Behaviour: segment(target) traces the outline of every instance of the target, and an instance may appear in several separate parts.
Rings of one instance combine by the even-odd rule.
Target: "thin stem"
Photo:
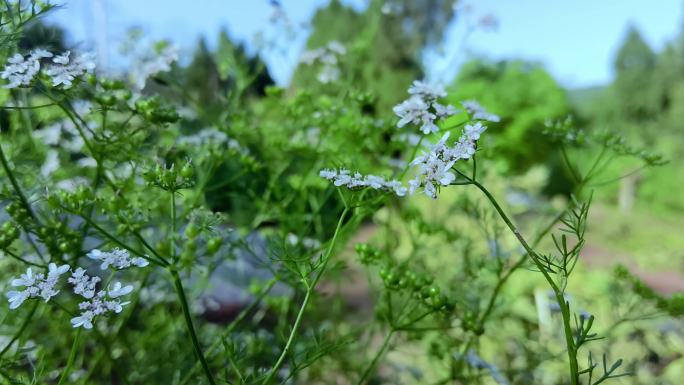
[[[17,255],[9,250],[4,250],[4,253],[12,258],[17,260],[28,265],[34,266],[42,268],[47,268],[47,265],[43,264],[41,264],[29,261]]]
[[[364,384],[369,375],[372,373],[380,358],[381,358],[388,347],[392,337],[395,333],[395,329],[391,329],[389,333],[386,335],[380,348],[376,353],[374,357],[370,363],[357,383],[357,385],[361,385]]]
[[[176,261],[176,247],[175,243],[176,233],[176,207],[175,190],[170,190],[171,196],[171,231],[170,242],[172,258],[170,258],[174,261]]]
[[[251,305],[243,310],[226,328],[220,337],[207,349],[206,354],[207,357],[211,357],[214,352],[221,344],[223,339],[230,334],[241,321],[253,310],[270,291],[277,281],[275,278],[270,280],[265,288],[261,292],[257,298],[253,301]],[[184,385],[188,383],[199,366],[199,363],[195,363],[193,367],[178,385]]]
[[[555,293],[556,299],[561,309],[561,313],[563,318],[564,330],[569,361],[571,381],[571,385],[578,385],[579,381],[579,367],[577,362],[575,346],[572,333],[569,306],[563,295],[562,291],[550,275],[536,253],[524,238],[490,192],[482,185],[476,181],[471,182],[483,192],[510,230],[516,237],[525,250],[542,274]]]
[[[263,382],[263,384],[267,384],[271,382],[275,376],[278,370],[283,363],[289,352],[295,339],[303,317],[303,315],[310,300],[314,289],[325,271],[333,249],[335,245],[348,210],[346,207],[340,216],[334,233],[329,246],[323,259],[323,262],[318,273],[314,278],[310,284],[303,279],[306,289],[305,296],[299,310],[285,346],[281,354]]]
[[[0,146],[0,161],[4,170],[10,181],[23,206],[24,206],[30,216],[35,220],[37,220],[37,218],[24,194],[17,181],[10,167],[1,145]]]
[[[195,330],[183,286],[178,272],[174,269],[170,269],[172,275],[175,288],[180,301],[185,320],[186,328],[191,337],[195,353],[201,364],[204,370],[205,376],[211,385],[216,385],[216,383],[203,353],[198,339]]]
[[[66,366],[57,384],[58,385],[62,385],[67,377],[69,376],[72,367],[76,356],[81,329],[79,328],[76,333],[69,356],[67,362]]]

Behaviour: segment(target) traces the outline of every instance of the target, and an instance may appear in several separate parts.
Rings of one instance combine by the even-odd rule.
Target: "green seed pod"
[[[199,231],[197,226],[196,226],[194,222],[190,222],[185,228],[184,232],[185,236],[189,239],[193,239],[197,236]]]
[[[95,101],[103,106],[110,107],[114,106],[117,102],[117,101],[116,97],[112,94],[108,92],[107,92],[95,96]]]
[[[218,251],[221,246],[222,242],[222,238],[218,237],[214,237],[214,238],[209,239],[206,246],[207,254],[212,255],[213,255]]]
[[[194,169],[191,164],[192,163],[188,162],[181,168],[180,175],[184,178],[192,178],[194,175]]]
[[[58,246],[59,250],[64,253],[65,253],[69,250],[71,245],[67,242],[60,242]]]

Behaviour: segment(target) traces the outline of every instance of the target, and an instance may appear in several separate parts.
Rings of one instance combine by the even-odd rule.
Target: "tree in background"
[[[533,165],[547,161],[551,145],[543,134],[546,120],[564,117],[571,111],[565,91],[540,64],[521,61],[502,61],[494,63],[476,60],[464,64],[453,84],[450,99],[451,104],[458,105],[462,100],[476,99],[488,110],[500,116],[502,121],[497,124],[492,123],[488,124],[490,130],[497,133],[494,146],[502,161],[514,172],[523,171]]]
[[[371,90],[376,97],[376,109],[389,112],[393,106],[404,98],[406,88],[413,80],[422,78],[424,73],[420,57],[424,50],[441,42],[445,31],[454,17],[454,0],[422,0],[418,1],[400,0],[385,2],[375,0],[363,11],[359,12],[350,7],[344,5],[338,0],[333,0],[325,7],[318,10],[311,21],[312,32],[306,44],[307,49],[315,49],[324,45],[331,41],[338,41],[346,47],[349,57],[344,61],[345,69],[345,81],[347,85],[363,85],[364,89]],[[294,74],[292,84],[294,88],[326,89],[326,85],[319,85],[312,68],[300,65]]]
[[[661,110],[661,100],[657,97],[658,91],[654,81],[657,58],[655,54],[645,41],[637,29],[633,26],[628,29],[627,35],[617,54],[614,65],[616,75],[612,91],[612,98],[615,103],[616,118],[637,124],[651,122]]]

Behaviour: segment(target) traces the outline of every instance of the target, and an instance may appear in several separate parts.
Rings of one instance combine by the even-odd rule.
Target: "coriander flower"
[[[451,105],[443,105],[437,102],[437,99],[447,95],[442,85],[436,84],[430,84],[420,81],[414,81],[408,91],[410,97],[393,108],[394,113],[400,118],[396,126],[400,128],[409,123],[420,126],[420,130],[426,135],[432,133],[438,132],[440,130],[434,122],[439,119],[444,119],[459,112]]]
[[[87,275],[85,269],[78,267],[72,274],[70,278],[68,278],[68,282],[74,286],[73,290],[75,294],[80,295],[88,299],[94,297],[96,292],[96,286],[101,280],[101,278],[96,276],[95,277],[91,277]]]
[[[468,141],[475,141],[479,140],[481,134],[486,130],[486,126],[484,126],[481,122],[477,122],[474,124],[466,124],[464,128],[464,134]]]
[[[6,79],[10,82],[3,88],[16,88],[20,86],[28,86],[33,80],[40,70],[40,55],[30,55],[28,59],[25,59],[23,55],[16,53],[8,59],[7,63],[0,75],[3,79]]]
[[[474,100],[468,100],[460,102],[466,110],[471,117],[476,120],[482,120],[496,123],[500,122],[500,117],[497,115],[489,112],[482,107],[478,101]]]
[[[62,54],[54,57],[52,61],[53,64],[49,66],[45,72],[51,79],[53,87],[63,85],[63,88],[70,88],[76,78],[92,71],[95,67],[92,54],[84,54],[71,58],[71,54],[69,50]]]
[[[173,45],[167,45],[160,50],[155,55],[141,58],[134,66],[131,72],[131,78],[134,84],[135,89],[139,91],[145,88],[147,79],[162,72],[169,72],[171,69],[171,65],[178,60],[178,48]]]
[[[58,151],[50,149],[47,153],[45,160],[40,170],[41,176],[48,177],[60,168],[59,154]]]
[[[7,293],[8,301],[10,304],[10,309],[16,309],[26,300],[32,298],[41,297],[47,302],[51,298],[58,294],[60,291],[55,289],[61,275],[65,273],[69,270],[69,265],[64,265],[58,266],[53,263],[49,263],[47,275],[42,273],[34,274],[30,267],[20,277],[11,281],[11,286],[16,287],[26,287],[21,291],[10,291]]]
[[[339,41],[330,41],[327,45],[311,50],[304,51],[300,58],[300,62],[308,65],[312,65],[316,63],[321,63],[323,66],[320,72],[317,76],[317,79],[324,84],[338,80],[340,78],[341,72],[338,66],[339,58],[347,53],[346,48]]]
[[[332,182],[336,187],[344,186],[351,189],[369,187],[378,190],[395,193],[398,196],[405,196],[408,191],[409,190],[398,181],[394,180],[387,180],[382,177],[374,175],[363,175],[358,172],[352,173],[346,169],[333,170],[329,169],[324,169],[319,172],[320,176]]]
[[[421,81],[415,80],[412,84],[408,90],[408,93],[412,95],[417,95],[425,99],[431,100],[435,100],[444,97],[448,96],[442,84],[431,84]]]
[[[106,270],[110,266],[111,266],[118,270],[124,269],[132,266],[143,267],[147,266],[149,263],[146,259],[139,257],[131,258],[129,252],[123,249],[115,248],[109,252],[104,252],[97,249],[94,249],[87,253],[87,257],[91,259],[100,261],[103,263],[99,266],[102,270]]]
[[[125,305],[131,302],[122,302],[117,298],[129,294],[134,288],[130,285],[124,286],[119,282],[115,282],[112,287],[105,290],[101,290],[95,294],[90,291],[84,291],[86,295],[80,294],[87,299],[79,304],[79,308],[82,314],[71,319],[71,323],[73,328],[82,327],[90,330],[93,326],[93,321],[96,316],[105,315],[111,312],[120,313]],[[81,282],[86,281],[82,277]]]
[[[432,146],[429,151],[414,159],[410,164],[418,169],[415,177],[409,183],[409,191],[412,195],[420,186],[424,186],[424,193],[430,197],[436,200],[438,187],[450,185],[455,179],[455,175],[451,170],[457,161],[470,159],[476,153],[476,141],[479,140],[481,133],[485,131],[487,127],[478,122],[473,125],[466,125],[461,136],[452,147],[447,144],[449,137],[448,132],[442,137],[440,141]]]

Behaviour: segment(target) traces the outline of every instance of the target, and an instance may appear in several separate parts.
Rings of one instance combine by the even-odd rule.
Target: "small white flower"
[[[414,81],[412,85],[408,90],[410,97],[393,108],[394,113],[400,118],[396,126],[400,128],[410,123],[416,125],[420,125],[420,130],[424,134],[438,133],[439,129],[435,123],[436,120],[446,118],[459,112],[453,106],[449,105],[445,106],[437,102],[438,98],[446,96],[443,86],[435,84],[430,84],[420,81]]]
[[[346,54],[347,50],[339,41],[330,41],[328,44],[320,48],[304,51],[300,57],[300,62],[309,65],[319,63],[323,65],[321,70],[317,76],[317,79],[322,83],[329,83],[337,80],[340,78],[341,74],[338,64],[340,57]]]
[[[70,322],[74,328],[81,327],[88,329],[92,329],[93,325],[92,322],[94,315],[92,311],[85,311],[79,316],[72,318]]]
[[[59,169],[60,165],[59,158],[59,153],[55,150],[48,150],[45,160],[40,170],[42,176],[48,177],[52,174]]]
[[[22,291],[9,291],[7,294],[10,309],[15,309],[19,307],[24,301],[30,297],[30,294],[28,290]]]
[[[53,86],[63,86],[63,88],[70,88],[72,85],[74,80],[88,72],[90,72],[96,67],[93,59],[93,55],[88,53],[77,56],[73,58],[70,58],[70,51],[67,51],[62,54],[54,57],[52,60],[53,64],[46,69],[45,73],[51,78]]]
[[[337,176],[337,171],[335,170],[328,169],[324,169],[319,172],[319,176],[320,176],[328,180],[331,180]]]
[[[423,100],[418,97],[411,97],[393,108],[394,112],[400,119],[396,126],[400,128],[410,123],[417,124],[423,121],[422,116],[429,113],[428,110],[428,106]]]
[[[133,67],[131,73],[131,77],[136,90],[140,91],[146,86],[147,79],[162,72],[169,72],[171,69],[171,65],[178,60],[178,48],[173,45],[166,46],[157,53],[151,56],[142,57]]]
[[[138,257],[132,258],[127,250],[116,248],[106,253],[100,250],[94,249],[87,253],[86,256],[91,259],[101,261],[100,269],[105,270],[111,266],[118,270],[129,268],[130,266],[145,267],[150,263],[146,259]]]
[[[40,57],[42,52],[38,51],[34,51],[27,60],[21,54],[17,53],[10,57],[3,71],[0,73],[0,77],[9,81],[5,88],[13,88],[30,85],[33,80],[40,70]]]
[[[412,84],[408,90],[408,93],[412,95],[418,95],[427,99],[436,99],[447,96],[446,92],[442,84],[431,84],[421,81],[415,80]]]
[[[320,176],[330,181],[336,186],[343,186],[352,189],[363,188],[368,187],[374,189],[388,192],[392,192],[399,196],[403,196],[407,194],[408,189],[402,185],[398,180],[387,180],[381,176],[373,175],[364,175],[358,172],[356,172],[352,175],[349,170],[345,169],[336,170],[324,169],[319,172]]]
[[[101,290],[95,295],[80,303],[78,308],[82,311],[80,316],[75,317],[71,319],[72,328],[81,327],[90,330],[93,326],[93,321],[96,316],[105,315],[110,312],[120,313],[125,305],[131,302],[122,302],[117,298],[130,293],[133,289],[131,285],[124,286],[119,282],[115,282],[109,290]]]
[[[480,104],[480,103],[474,100],[468,100],[460,102],[462,105],[471,116],[476,120],[482,120],[489,121],[495,123],[500,122],[500,116],[496,115],[485,110]]]
[[[74,293],[88,299],[93,298],[96,292],[96,286],[101,280],[101,278],[96,276],[92,277],[88,276],[83,268],[79,267],[76,271],[72,272],[71,278],[68,278],[68,282],[74,285]]]
[[[26,287],[21,291],[14,290],[7,293],[8,300],[10,304],[10,309],[16,309],[27,299],[40,297],[47,301],[60,292],[54,288],[58,283],[60,276],[69,270],[69,265],[64,265],[58,266],[51,262],[48,266],[48,270],[47,274],[39,273],[34,275],[31,267],[27,268],[26,273],[11,281],[11,286],[16,287]]]
[[[474,124],[466,124],[464,130],[464,134],[466,138],[470,141],[475,141],[479,140],[481,134],[486,130],[486,126],[484,126],[481,122],[477,122]]]
[[[122,286],[121,282],[115,282],[112,287],[108,288],[108,293],[109,297],[113,298],[117,298],[121,296],[129,294],[133,289],[133,285]]]

